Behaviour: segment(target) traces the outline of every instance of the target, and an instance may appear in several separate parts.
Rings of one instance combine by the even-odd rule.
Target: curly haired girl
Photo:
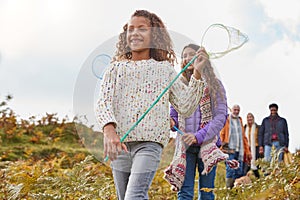
[[[110,158],[117,194],[119,199],[148,199],[148,191],[160,161],[162,149],[169,141],[169,127],[170,123],[169,112],[169,101],[177,111],[184,116],[188,116],[194,112],[203,93],[203,82],[201,79],[201,72],[209,62],[207,52],[203,49],[199,49],[194,65],[195,69],[188,85],[183,84],[180,80],[175,82],[155,106],[131,132],[121,144],[120,139],[142,115],[150,106],[164,89],[170,84],[177,74],[173,66],[174,61],[176,60],[172,45],[172,42],[163,22],[156,14],[143,10],[136,10],[128,22],[123,27],[123,31],[119,36],[119,40],[113,61],[104,74],[100,95],[97,105],[97,116],[104,135],[104,155]]]

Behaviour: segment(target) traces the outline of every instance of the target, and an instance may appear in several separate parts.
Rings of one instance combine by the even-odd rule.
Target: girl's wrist
[[[105,132],[111,130],[115,130],[115,126],[116,127],[114,123],[112,123],[112,122],[107,124],[103,127],[103,131]]]
[[[193,74],[194,78],[198,80],[203,80],[201,78],[201,74],[196,70],[194,70]]]

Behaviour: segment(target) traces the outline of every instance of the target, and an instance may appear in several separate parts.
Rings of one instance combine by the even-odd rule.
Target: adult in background
[[[232,112],[227,118],[224,128],[220,131],[220,136],[222,143],[222,148],[223,152],[229,154],[229,161],[234,159],[238,161],[240,166],[236,169],[231,168],[226,162],[226,187],[231,189],[234,185],[234,180],[244,175],[244,163],[250,163],[252,158],[247,138],[245,134],[242,119],[239,115],[240,109],[240,105],[234,105],[232,108]]]
[[[288,127],[286,119],[279,116],[278,113],[278,105],[274,103],[273,103],[269,105],[270,115],[267,117],[263,119],[261,126],[259,130],[259,153],[264,153],[264,157],[266,161],[270,162],[271,160],[271,154],[272,146],[274,146],[278,152],[282,148],[284,152],[288,152],[289,140],[289,136]],[[281,152],[278,159],[279,161],[283,161],[283,152]]]
[[[248,140],[252,157],[250,167],[249,164],[246,170],[245,170],[246,172],[250,170],[251,169],[256,177],[259,178],[260,176],[258,171],[258,167],[255,163],[255,162],[260,156],[259,151],[258,138],[258,134],[260,126],[256,124],[254,116],[252,113],[248,113],[247,116],[247,122],[244,127],[245,131],[245,134]]]

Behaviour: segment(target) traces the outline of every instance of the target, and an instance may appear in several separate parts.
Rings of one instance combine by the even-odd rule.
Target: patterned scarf
[[[200,101],[200,105],[201,119],[200,128],[204,128],[206,124],[208,124],[212,119],[211,99],[210,96],[209,91],[209,87],[208,89],[207,85],[206,83],[204,87],[203,95]]]
[[[229,129],[230,133],[229,140],[229,148],[239,152],[239,156],[238,160],[243,161],[244,157],[243,139],[242,128],[241,121],[240,123],[240,118],[238,117],[235,119],[237,123],[236,126],[237,126],[237,130],[236,128],[232,118],[232,116],[230,116],[229,119]]]
[[[247,138],[249,143],[250,143],[250,147],[252,156],[251,163],[251,169],[253,170],[257,170],[257,167],[255,162],[256,158],[255,159],[256,152],[255,135],[256,127],[256,123],[253,123],[250,128],[249,124],[246,125],[245,134]],[[250,130],[251,128],[251,132]]]
[[[211,99],[208,86],[204,78],[204,85],[203,94],[200,100],[199,106],[200,104],[201,119],[200,128],[203,128],[210,120],[211,122],[213,115],[212,117]],[[181,116],[179,116],[179,123],[180,127],[178,127],[182,130],[185,130],[185,119]],[[187,85],[189,84],[188,80],[184,77],[181,77],[181,81]]]
[[[172,190],[177,191],[181,188],[184,180],[186,168],[186,151],[188,147],[182,141],[182,135],[177,134],[176,141],[176,145],[173,159],[171,163],[167,168],[165,172],[164,178],[172,185]],[[201,148],[199,153],[199,157],[201,157],[204,164],[204,169],[201,174],[208,174],[215,165],[219,162],[227,159],[228,155],[223,153],[216,145],[217,137],[212,139],[204,142],[201,146]],[[201,120],[200,127],[201,129],[212,120],[212,115],[211,100],[207,84],[204,85],[203,95],[200,101]],[[178,121],[179,119],[179,129],[184,130],[185,125],[185,121],[183,117],[179,115]]]

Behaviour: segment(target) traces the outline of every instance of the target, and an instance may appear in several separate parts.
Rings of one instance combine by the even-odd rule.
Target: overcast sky
[[[268,104],[275,102],[279,105],[279,114],[287,119],[290,133],[290,150],[294,152],[295,148],[300,148],[300,136],[297,132],[297,113],[299,109],[296,102],[300,102],[300,65],[300,0],[226,0],[222,1],[212,0],[163,1],[155,0],[147,1],[135,0],[111,1],[87,0],[0,0],[0,98],[11,93],[14,97],[10,105],[20,117],[27,118],[32,115],[41,116],[47,113],[56,113],[60,116],[73,116],[73,94],[77,79],[87,58],[97,47],[118,34],[133,12],[137,9],[146,9],[159,15],[170,30],[177,32],[199,43],[204,30],[211,24],[220,23],[237,28],[248,35],[250,41],[241,48],[217,60],[213,61],[227,91],[228,105],[239,104],[241,108],[241,115],[245,121],[247,112],[252,112],[256,118],[256,122],[260,124],[263,118],[269,115]]]

